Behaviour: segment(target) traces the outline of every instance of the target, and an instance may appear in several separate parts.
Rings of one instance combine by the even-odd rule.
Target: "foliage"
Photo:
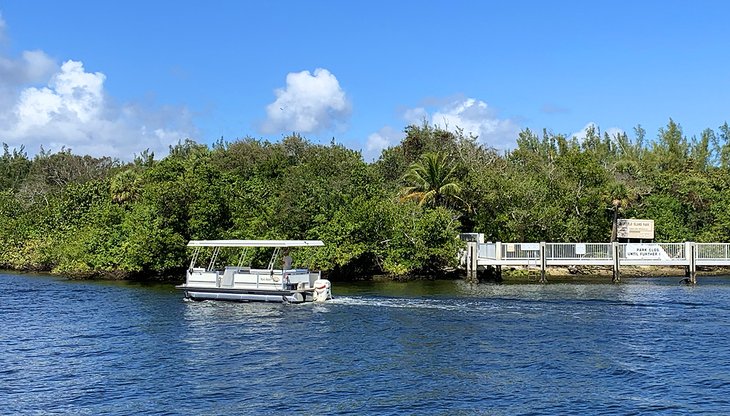
[[[146,150],[125,165],[113,159],[74,155],[66,148],[57,153],[43,152],[30,159],[24,150],[4,147],[0,162],[0,267],[49,271],[74,275],[179,276],[187,263],[186,242],[191,239],[322,239],[327,245],[321,250],[293,252],[295,263],[323,269],[337,279],[384,273],[395,276],[434,275],[453,265],[460,247],[458,232],[482,232],[492,241],[609,241],[614,208],[621,217],[653,218],[658,241],[730,241],[730,128],[726,122],[717,130],[707,129],[698,137],[686,138],[680,125],[671,119],[652,141],[640,125],[631,137],[623,132],[612,136],[590,127],[582,139],[547,132],[521,131],[514,149],[501,153],[460,130],[449,131],[427,124],[406,126],[402,143],[385,150],[373,164],[364,163],[360,153],[334,143],[319,146],[296,134],[276,142],[247,138],[228,143],[221,140],[211,147],[188,140],[171,147],[169,155],[159,160]],[[252,262],[265,262],[266,252],[254,253]]]
[[[414,200],[420,205],[446,206],[450,203],[460,201],[461,185],[455,181],[454,174],[456,167],[450,165],[445,155],[437,153],[424,153],[418,162],[412,163],[404,177],[404,182],[410,185],[401,190],[402,200]]]

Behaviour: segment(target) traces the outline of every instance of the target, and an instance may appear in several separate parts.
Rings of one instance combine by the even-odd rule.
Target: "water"
[[[334,284],[335,302],[319,305],[242,304],[218,302],[186,302],[172,286],[101,282],[75,282],[47,276],[0,274],[0,403],[3,414],[490,414],[727,414],[730,407],[730,278],[701,277],[698,287],[678,286],[678,278],[624,280],[623,284],[593,283],[514,284],[470,286],[462,282]]]

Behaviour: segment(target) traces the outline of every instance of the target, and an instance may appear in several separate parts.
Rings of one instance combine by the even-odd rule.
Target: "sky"
[[[639,123],[653,139],[670,118],[679,123],[687,137],[698,136],[706,128],[716,129],[730,118],[730,1],[508,1],[418,0],[351,2],[330,0],[290,1],[102,1],[0,0],[0,141],[34,155],[41,149],[130,159],[147,148],[162,158],[170,146],[188,138],[208,144],[247,137],[275,141],[295,132],[318,144],[340,143],[361,152],[367,161],[377,159],[383,149],[400,143],[406,125],[428,123],[477,135],[481,143],[502,150],[514,149],[518,133],[525,128],[580,137],[591,124],[610,134],[623,131],[630,135]]]

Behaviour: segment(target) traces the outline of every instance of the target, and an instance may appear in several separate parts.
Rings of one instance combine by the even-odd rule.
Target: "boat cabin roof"
[[[309,247],[324,246],[323,242],[319,240],[191,240],[188,244],[189,247]]]

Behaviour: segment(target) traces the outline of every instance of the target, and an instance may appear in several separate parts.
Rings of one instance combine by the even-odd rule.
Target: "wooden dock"
[[[613,282],[619,282],[622,266],[678,266],[685,267],[689,284],[696,284],[696,271],[698,266],[730,266],[730,243],[697,243],[693,242],[671,243],[552,243],[545,242],[533,243],[512,243],[467,241],[467,247],[461,260],[468,273],[476,274],[477,270],[491,266],[500,271],[502,266],[535,268],[540,270],[540,282],[546,282],[545,272],[547,267],[559,266],[563,267],[576,266],[610,266],[613,271]]]

